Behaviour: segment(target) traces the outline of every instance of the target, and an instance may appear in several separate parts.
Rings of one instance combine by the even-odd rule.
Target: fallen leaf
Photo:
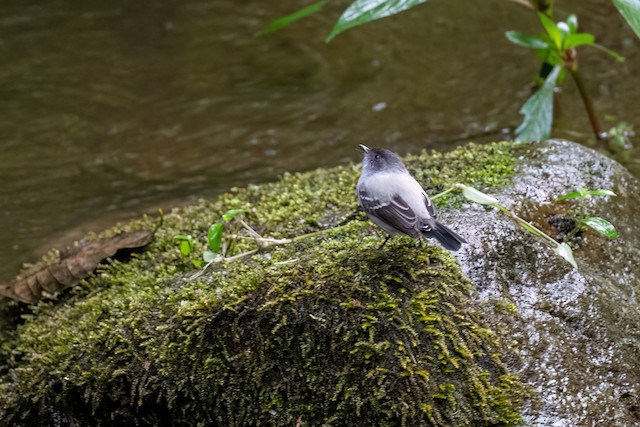
[[[144,230],[131,232],[122,232],[112,237],[87,241],[71,248],[60,255],[60,260],[24,277],[5,284],[0,284],[0,295],[28,304],[33,304],[42,298],[44,292],[54,294],[74,285],[89,276],[104,259],[114,256],[119,251],[125,249],[133,249],[145,246],[152,240],[155,230]]]

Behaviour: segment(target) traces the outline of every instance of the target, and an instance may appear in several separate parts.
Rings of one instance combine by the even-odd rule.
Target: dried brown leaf
[[[107,258],[114,256],[119,250],[139,248],[145,246],[152,240],[155,230],[143,230],[131,232],[122,232],[112,237],[88,241],[73,247],[60,255],[60,260],[26,276],[5,284],[0,284],[0,294],[19,301],[30,304],[34,303],[41,299],[44,292],[54,294],[76,284],[93,273],[100,262]]]

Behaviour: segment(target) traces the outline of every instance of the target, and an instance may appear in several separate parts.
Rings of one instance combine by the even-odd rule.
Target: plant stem
[[[594,133],[598,142],[604,141],[606,134],[602,130],[592,99],[586,88],[582,75],[578,69],[571,67],[569,70],[576,84],[583,101],[586,110]]]
[[[527,221],[521,218],[506,208],[498,204],[493,204],[491,205],[497,208],[497,209],[513,218],[519,225],[531,233],[541,238],[553,246],[558,246],[558,242],[536,227]]]
[[[434,200],[445,195],[446,194],[453,191],[457,189],[457,187],[453,186],[448,189],[430,197],[431,200]]]
[[[536,0],[535,3],[536,9],[540,12],[550,17],[552,16],[553,12],[553,0]]]

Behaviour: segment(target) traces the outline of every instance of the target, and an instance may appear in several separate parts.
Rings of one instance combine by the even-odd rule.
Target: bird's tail
[[[438,240],[443,247],[447,249],[452,251],[456,251],[460,249],[463,243],[467,243],[465,239],[444,225],[436,221],[430,226],[431,230],[424,233],[425,237],[434,238]]]

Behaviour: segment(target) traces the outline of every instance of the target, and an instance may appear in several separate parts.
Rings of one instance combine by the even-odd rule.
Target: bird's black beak
[[[359,144],[360,149],[365,153],[367,153],[369,150],[370,149],[366,146],[362,144]]]

